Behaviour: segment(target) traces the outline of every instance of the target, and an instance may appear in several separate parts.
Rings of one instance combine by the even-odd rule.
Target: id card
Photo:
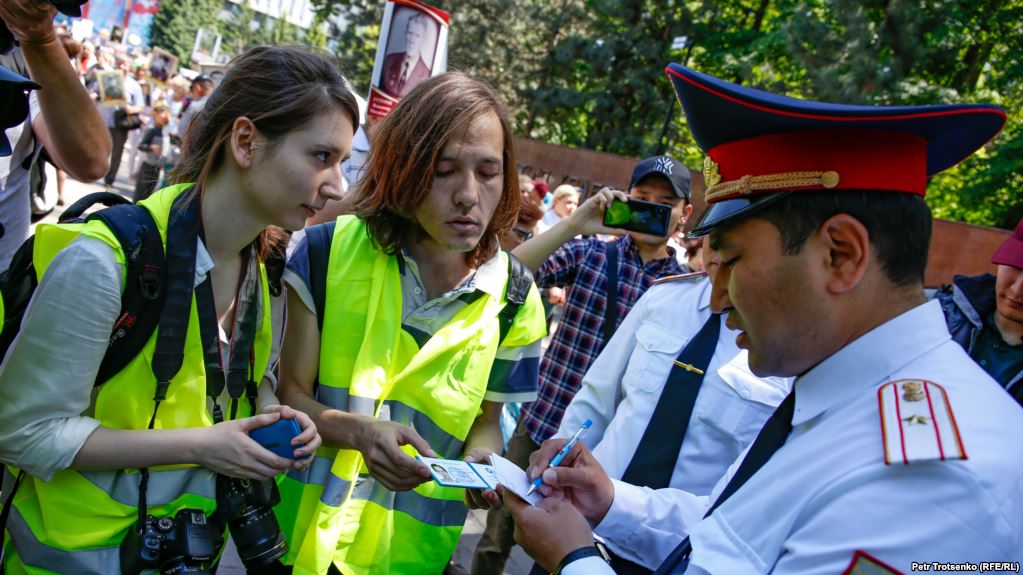
[[[501,456],[495,454],[491,456],[492,465],[455,460],[438,459],[419,456],[416,458],[427,465],[434,480],[440,485],[472,489],[495,489],[499,483],[535,507],[543,498],[537,491],[526,497],[530,484],[525,471]]]
[[[496,489],[497,481],[497,476],[493,467],[488,465],[457,460],[438,459],[420,456],[416,458],[428,467],[433,478],[439,485],[471,489]]]

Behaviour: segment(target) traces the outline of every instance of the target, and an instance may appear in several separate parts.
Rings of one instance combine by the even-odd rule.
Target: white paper
[[[542,500],[542,496],[536,491],[527,496],[526,494],[530,486],[530,482],[525,472],[513,463],[496,454],[492,454],[491,459],[498,477],[498,482],[506,488],[514,493],[529,503],[530,505],[535,506]]]

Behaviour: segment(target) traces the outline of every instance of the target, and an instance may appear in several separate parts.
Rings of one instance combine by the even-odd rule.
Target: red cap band
[[[840,181],[832,189],[884,190],[925,195],[927,176],[927,140],[919,136],[903,132],[852,129],[776,133],[739,140],[719,145],[709,150],[708,155],[717,165],[722,182],[729,182],[747,176],[761,176],[794,172],[837,172]],[[779,190],[766,190],[752,193],[768,193]],[[823,189],[822,185],[803,189]]]

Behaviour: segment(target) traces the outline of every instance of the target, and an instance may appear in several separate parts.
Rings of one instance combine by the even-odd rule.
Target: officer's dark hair
[[[826,191],[799,191],[779,200],[754,216],[769,221],[780,231],[785,252],[790,255],[799,253],[810,236],[829,218],[838,214],[848,214],[863,224],[877,253],[877,258],[890,281],[899,287],[923,283],[926,268],[932,227],[932,216],[929,208],[921,197],[913,194],[866,190]]]

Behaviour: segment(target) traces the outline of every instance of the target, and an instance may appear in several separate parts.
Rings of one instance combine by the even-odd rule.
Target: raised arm
[[[546,231],[523,243],[512,252],[518,258],[534,273],[551,254],[569,240],[578,235],[590,235],[597,234],[620,235],[622,231],[604,226],[602,222],[605,209],[615,197],[623,202],[628,198],[623,192],[607,188],[603,188],[581,205],[569,216],[563,219]]]
[[[54,30],[53,21],[56,11],[49,3],[36,0],[6,0],[0,3],[0,16],[19,42],[32,79],[40,85],[37,95],[41,112],[32,123],[33,131],[59,167],[77,179],[87,181],[98,179],[106,173],[112,145],[108,130],[89,95],[78,79]]]

